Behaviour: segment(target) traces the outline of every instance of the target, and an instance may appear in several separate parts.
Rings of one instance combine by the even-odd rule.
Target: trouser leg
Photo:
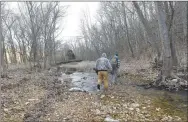
[[[114,81],[116,81],[117,77],[117,67],[114,72]]]
[[[116,82],[115,81],[115,74],[113,72],[112,77],[112,83]]]
[[[108,90],[108,74],[105,70],[105,72],[103,72],[103,76],[104,84],[104,89],[107,90]]]
[[[116,82],[117,72],[117,67],[115,66],[113,66],[112,77],[112,82],[115,83]]]
[[[114,76],[115,70],[115,64],[112,64],[112,83],[116,82],[115,81],[115,74]]]
[[[98,82],[97,87],[100,91],[100,86],[102,82],[102,74],[99,70],[98,75]]]

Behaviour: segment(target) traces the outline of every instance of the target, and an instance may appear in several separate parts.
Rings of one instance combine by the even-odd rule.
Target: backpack
[[[111,64],[116,64],[117,66],[118,62],[118,57],[114,56],[113,56],[111,60]]]

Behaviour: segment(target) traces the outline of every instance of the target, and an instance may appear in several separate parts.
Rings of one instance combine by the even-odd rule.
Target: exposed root
[[[149,84],[148,85],[146,88],[156,87],[160,88],[158,87],[163,87],[169,90],[174,90],[174,88],[177,92],[179,89],[187,88],[188,84],[188,82],[185,80],[179,77],[173,73],[171,73],[170,77],[163,76],[161,72],[160,73],[155,81]]]
[[[163,64],[162,60],[159,60],[156,58],[155,57],[154,62],[151,62],[152,68],[153,69],[155,69],[160,70],[162,67],[162,62]]]

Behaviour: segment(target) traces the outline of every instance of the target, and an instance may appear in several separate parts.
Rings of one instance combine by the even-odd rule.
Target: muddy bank
[[[153,87],[147,88],[145,87],[149,84],[148,83],[152,82],[153,79],[149,77],[144,76],[140,74],[138,74],[124,73],[125,74],[121,74],[118,78],[119,85],[120,84],[122,84],[122,82],[126,82],[124,83],[129,86],[135,87],[135,91],[136,90],[141,94],[146,95],[151,97],[153,96],[157,97],[166,96],[164,97],[169,96],[166,98],[171,98],[175,99],[171,101],[176,101],[176,99],[180,100],[180,102],[185,103],[188,101],[188,92],[187,88],[176,91],[174,88],[174,90],[170,90],[164,87]]]
[[[151,102],[151,105],[149,109],[148,107],[148,111],[153,112],[153,115],[151,116],[158,116],[160,115],[155,115],[157,111],[161,110],[164,114],[163,116],[167,115],[174,116],[178,116],[184,119],[183,120],[183,121],[187,121],[187,112],[188,104],[187,106],[188,100],[188,92],[184,90],[182,91],[170,91],[162,89],[154,88],[149,89],[145,89],[142,85],[138,85],[143,83],[148,82],[148,79],[140,79],[140,76],[136,77],[133,77],[129,75],[130,76],[119,77],[118,80],[119,80],[118,83],[120,85],[126,86],[123,88],[131,89],[129,88],[133,89],[130,91],[133,91],[140,95],[146,96],[150,98]],[[167,116],[164,120],[164,121],[168,121],[169,118]],[[162,119],[162,114],[160,116]]]

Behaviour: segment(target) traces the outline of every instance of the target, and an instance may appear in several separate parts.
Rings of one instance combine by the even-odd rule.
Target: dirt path
[[[128,74],[123,76],[119,78],[117,84],[111,85],[107,94],[95,92],[73,92],[69,91],[74,85],[71,81],[78,81],[82,83],[83,80],[87,87],[87,82],[91,81],[92,77],[95,77],[95,75],[90,76],[81,75],[75,80],[75,76],[71,80],[70,74],[76,71],[81,74],[85,72],[92,74],[92,69],[95,62],[81,62],[79,63],[73,63],[64,65],[58,68],[52,68],[48,71],[36,72],[30,72],[27,70],[21,69],[14,71],[9,71],[9,75],[12,79],[3,79],[3,95],[2,93],[3,101],[2,103],[3,107],[3,121],[9,122],[12,121],[22,122],[23,121],[54,121],[77,122],[101,122],[105,120],[106,116],[110,116],[114,119],[124,122],[125,121],[187,121],[187,105],[185,99],[184,100],[177,94],[172,94],[167,92],[161,91],[157,91],[153,90],[147,91],[140,88],[135,85],[140,81],[146,80],[139,76],[135,76]],[[67,73],[67,75],[62,75],[63,73]],[[11,84],[18,84],[16,85],[9,85]]]

